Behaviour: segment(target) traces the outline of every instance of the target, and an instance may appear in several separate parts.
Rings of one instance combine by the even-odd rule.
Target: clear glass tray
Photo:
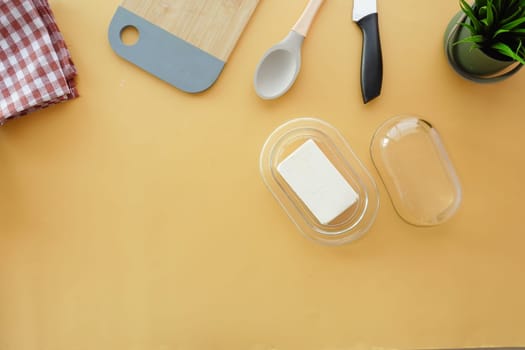
[[[379,196],[374,180],[339,132],[331,125],[321,120],[313,118],[298,118],[290,121],[277,128],[268,138],[262,149],[260,157],[260,171],[266,185],[294,223],[305,236],[323,244],[338,245],[350,242],[360,237],[368,231],[375,219],[379,205]],[[313,140],[342,176],[358,195],[357,201],[332,221],[326,224],[321,223],[289,185],[277,169],[280,163],[309,140]]]

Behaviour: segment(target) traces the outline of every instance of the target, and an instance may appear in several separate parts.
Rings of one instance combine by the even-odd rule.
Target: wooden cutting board
[[[120,56],[165,81],[186,92],[195,93],[206,90],[216,81],[260,0],[124,0],[114,15],[109,28],[109,41],[114,51]],[[138,40],[132,45],[125,44],[122,39],[122,32],[129,27],[135,28],[138,32]]]

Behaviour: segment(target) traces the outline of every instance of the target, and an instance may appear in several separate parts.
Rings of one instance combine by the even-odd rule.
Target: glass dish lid
[[[378,171],[391,199],[393,205],[399,216],[409,223],[419,226],[428,226],[440,224],[446,221],[454,215],[459,207],[462,197],[462,191],[458,177],[436,129],[428,122],[417,117],[393,117],[378,128],[372,140],[370,150],[373,162]]]

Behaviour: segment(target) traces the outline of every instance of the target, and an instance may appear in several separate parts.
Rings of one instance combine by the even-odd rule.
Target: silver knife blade
[[[353,11],[353,16],[352,14],[353,21],[357,22],[366,16],[373,13],[377,13],[377,5],[376,0],[354,0]]]

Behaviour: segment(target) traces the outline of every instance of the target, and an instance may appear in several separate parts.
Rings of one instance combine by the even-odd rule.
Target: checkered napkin
[[[73,98],[78,95],[74,82],[76,71],[63,38],[56,24],[47,0],[0,0],[0,125],[10,118],[17,117],[53,104]]]

